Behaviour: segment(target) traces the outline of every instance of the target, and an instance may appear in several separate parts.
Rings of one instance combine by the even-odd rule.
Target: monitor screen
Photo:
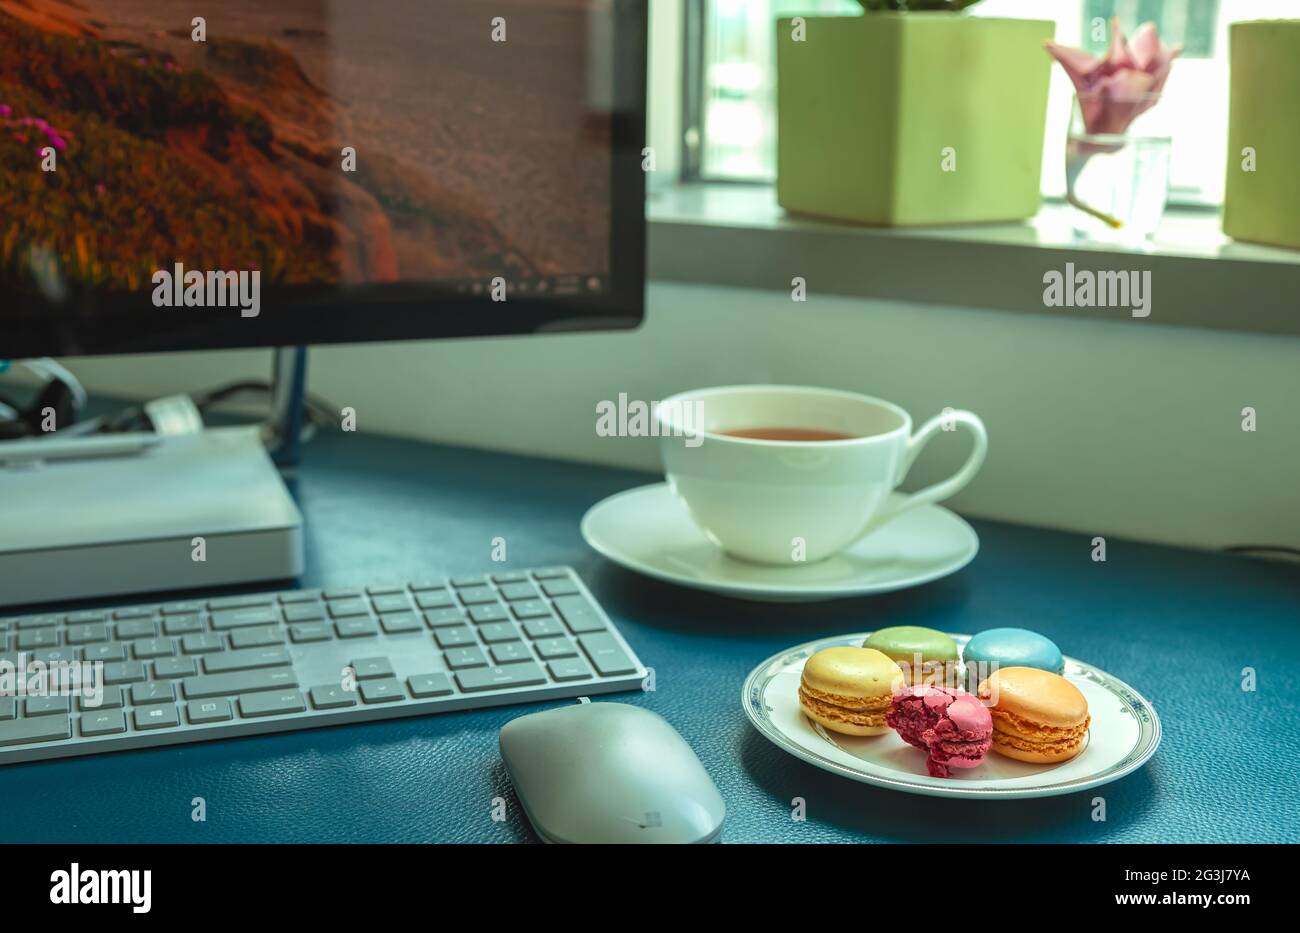
[[[0,357],[183,349],[534,332],[542,329],[634,326],[641,317],[644,258],[643,197],[645,3],[602,0],[229,0],[209,5],[160,0],[0,0]]]

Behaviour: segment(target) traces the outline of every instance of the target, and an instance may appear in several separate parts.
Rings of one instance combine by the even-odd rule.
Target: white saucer
[[[1154,755],[1161,738],[1161,724],[1151,703],[1134,689],[1108,673],[1081,661],[1066,656],[1063,675],[1086,696],[1091,719],[1086,746],[1073,760],[1051,765],[1030,764],[991,753],[974,769],[953,769],[951,779],[928,776],[924,753],[906,744],[895,732],[868,738],[834,734],[805,718],[799,705],[798,689],[805,660],[826,647],[862,644],[869,631],[811,641],[769,658],[753,670],[742,687],[741,702],[747,717],[763,736],[791,754],[821,769],[876,786],[923,795],[978,799],[1018,799],[1074,793],[1114,781],[1141,767]],[[963,650],[970,636],[953,635]]]
[[[778,567],[749,563],[728,556],[699,530],[667,483],[663,482],[618,493],[596,504],[584,516],[580,530],[589,545],[614,563],[654,578],[715,593],[766,602],[805,602],[885,593],[929,582],[957,571],[972,560],[980,547],[976,533],[963,519],[939,505],[922,506],[905,513],[844,552],[814,564]]]

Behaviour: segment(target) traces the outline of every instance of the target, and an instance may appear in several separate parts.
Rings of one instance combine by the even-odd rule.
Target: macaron
[[[886,714],[886,721],[908,744],[927,752],[927,770],[932,777],[951,777],[950,768],[973,768],[982,763],[990,749],[993,730],[991,714],[980,700],[968,693],[952,688],[940,688],[929,686],[912,686],[894,695],[890,712]]]
[[[909,684],[957,685],[949,682],[956,676],[950,677],[948,668],[957,666],[958,652],[954,639],[947,634],[931,628],[916,626],[894,626],[875,631],[863,642],[863,647],[878,650],[896,662]]]
[[[891,731],[885,720],[894,692],[903,686],[902,674],[893,660],[877,650],[848,646],[826,648],[815,653],[804,665],[799,690],[799,704],[808,718],[837,733],[860,736],[884,734]]]
[[[1072,759],[1084,748],[1090,721],[1087,700],[1076,686],[1058,674],[1031,667],[1007,667],[995,672],[978,685],[978,695],[988,706],[993,721],[992,750],[1007,757],[1033,763],[1056,763]]]
[[[985,679],[996,669],[1011,667],[1032,667],[1061,675],[1064,668],[1063,655],[1055,643],[1041,634],[1022,628],[1005,627],[985,630],[972,636],[963,649],[962,658],[970,673],[970,682],[973,686]]]

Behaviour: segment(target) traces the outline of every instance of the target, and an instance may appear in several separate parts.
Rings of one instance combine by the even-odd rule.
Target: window
[[[1222,202],[1228,113],[1228,24],[1240,20],[1300,17],[1299,0],[985,0],[970,8],[970,15],[1055,19],[1057,41],[1101,53],[1107,43],[1093,41],[1094,23],[1117,16],[1127,34],[1142,22],[1155,21],[1166,44],[1181,42],[1186,49],[1175,65],[1160,105],[1174,132],[1171,172],[1171,204],[1216,205]],[[699,21],[687,40],[698,42],[697,66],[688,73],[685,175],[706,180],[769,182],[775,178],[775,21],[779,16],[827,14],[856,15],[863,11],[857,0],[705,0],[687,5],[696,8]],[[1064,153],[1073,89],[1062,69],[1053,63],[1044,155],[1043,192],[1051,198],[1064,195]]]

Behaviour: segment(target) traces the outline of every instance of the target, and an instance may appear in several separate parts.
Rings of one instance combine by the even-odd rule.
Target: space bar
[[[67,739],[71,737],[69,716],[44,715],[26,719],[0,723],[0,747],[7,746]]]

